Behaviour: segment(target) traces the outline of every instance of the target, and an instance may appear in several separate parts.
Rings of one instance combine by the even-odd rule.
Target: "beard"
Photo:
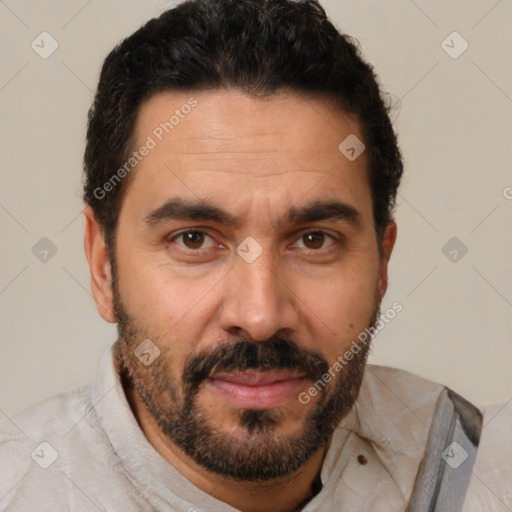
[[[313,384],[329,371],[329,364],[320,353],[304,349],[292,340],[274,336],[265,341],[255,342],[247,338],[231,338],[206,351],[193,353],[186,359],[182,375],[174,375],[169,366],[171,357],[169,347],[173,340],[155,336],[128,313],[123,305],[113,272],[114,309],[118,325],[119,338],[114,350],[118,370],[126,384],[132,386],[166,438],[197,463],[212,472],[237,481],[260,482],[276,479],[292,473],[302,466],[312,454],[328,443],[335,429],[352,408],[357,398],[362,381],[370,344],[365,345],[328,385],[323,383],[315,403],[306,417],[299,433],[286,435],[279,429],[287,413],[281,408],[265,410],[231,409],[237,421],[237,436],[228,434],[199,402],[198,397],[204,382],[219,373],[251,370],[284,370],[297,371]],[[143,339],[149,339],[160,349],[160,355],[147,367],[135,356],[134,351]],[[374,327],[379,314],[379,304],[376,300],[373,313],[367,327]]]

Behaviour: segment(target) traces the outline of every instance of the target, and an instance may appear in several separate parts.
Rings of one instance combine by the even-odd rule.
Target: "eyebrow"
[[[151,227],[172,220],[187,220],[213,222],[219,223],[234,229],[241,225],[241,221],[225,210],[214,204],[203,201],[198,201],[176,197],[169,200],[148,214],[144,220]],[[278,226],[300,224],[325,220],[335,220],[342,221],[358,226],[361,222],[361,215],[355,207],[337,200],[318,200],[302,206],[292,206],[278,222]]]

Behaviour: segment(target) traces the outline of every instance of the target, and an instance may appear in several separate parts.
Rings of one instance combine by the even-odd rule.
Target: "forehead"
[[[293,204],[306,194],[342,200],[355,203],[367,202],[370,195],[366,169],[366,156],[364,152],[353,162],[340,152],[339,145],[349,136],[363,139],[357,119],[337,109],[326,99],[306,97],[293,93],[280,93],[264,99],[253,98],[235,89],[203,92],[165,92],[154,95],[140,106],[135,128],[133,149],[137,151],[145,146],[149,148],[136,165],[126,197],[137,208],[153,208],[171,196],[181,195],[200,199],[230,197],[234,206],[265,196],[268,205]]]

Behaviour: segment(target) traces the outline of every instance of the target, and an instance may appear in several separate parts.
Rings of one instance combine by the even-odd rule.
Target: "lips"
[[[269,409],[285,405],[289,401],[296,398],[303,383],[302,376],[289,371],[272,370],[270,371],[250,371],[219,374],[207,381],[207,385],[215,392],[219,394],[233,406],[239,408],[257,410]]]

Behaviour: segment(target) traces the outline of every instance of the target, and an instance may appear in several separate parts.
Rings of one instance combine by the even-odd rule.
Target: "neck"
[[[328,446],[323,446],[316,452],[295,472],[284,477],[265,482],[242,482],[229,479],[224,476],[213,473],[198,464],[183,452],[162,433],[158,425],[145,406],[133,388],[127,382],[122,381],[128,401],[141,429],[150,443],[162,456],[169,463],[194,485],[204,492],[221,501],[243,512],[295,512],[301,510],[318,489],[320,482],[320,472]]]

